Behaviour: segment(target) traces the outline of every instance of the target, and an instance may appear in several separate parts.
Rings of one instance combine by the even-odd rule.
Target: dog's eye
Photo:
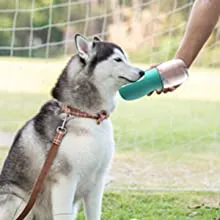
[[[114,60],[117,62],[122,62],[122,59],[120,58],[115,58]]]

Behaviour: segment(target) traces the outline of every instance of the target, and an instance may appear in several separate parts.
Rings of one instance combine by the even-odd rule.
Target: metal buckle
[[[66,130],[65,126],[69,117],[69,116],[70,115],[66,114],[63,120],[62,125],[57,127],[56,131],[59,132],[63,132],[65,134],[67,132],[67,128]]]
[[[56,131],[59,132],[61,132],[65,134],[67,131],[67,129],[63,127],[59,126],[60,127],[57,127]]]

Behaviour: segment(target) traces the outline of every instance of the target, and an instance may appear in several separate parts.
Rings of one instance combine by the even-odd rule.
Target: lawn
[[[115,137],[117,141],[117,149],[120,151],[135,150],[149,150],[153,151],[158,150],[172,148],[176,145],[181,145],[199,138],[203,138],[203,147],[200,143],[200,148],[204,149],[209,142],[214,140],[219,141],[218,133],[220,129],[220,117],[219,112],[220,106],[220,102],[181,100],[158,98],[149,98],[147,97],[135,102],[131,102],[119,101],[118,106],[112,116],[115,133]],[[12,93],[0,92],[0,107],[1,111],[0,120],[1,118],[0,130],[3,131],[13,132],[24,124],[29,119],[35,115],[39,110],[41,105],[49,98],[49,94],[37,93]],[[194,145],[194,151],[198,147]]]
[[[212,193],[193,192],[169,193],[162,193],[130,192],[126,191],[124,192],[106,192],[103,203],[103,209],[102,220],[187,220],[191,219],[196,220],[216,220],[220,218],[219,199],[219,195]],[[83,220],[84,218],[82,211],[77,219],[78,220]]]
[[[186,190],[199,189],[213,190],[220,189],[220,116],[219,112],[220,106],[220,97],[219,93],[220,79],[219,69],[194,69],[192,73],[190,80],[173,93],[168,95],[146,97],[132,102],[127,102],[118,97],[118,105],[111,117],[113,123],[116,142],[116,153],[112,169],[109,178],[109,189],[121,188],[126,189],[137,189],[137,192],[106,192],[104,199],[103,214],[103,219],[128,220],[135,219],[139,220],[152,219],[158,220],[163,219],[214,219],[220,216],[219,209],[215,207],[219,202],[219,193],[190,192],[186,193],[144,193],[138,189],[151,190],[173,190],[182,189]],[[49,93],[64,65],[64,60],[55,61],[49,60],[12,60],[2,59],[0,63],[2,70],[0,74],[0,121],[0,131],[14,132],[38,112],[41,105],[50,97]],[[0,147],[0,160],[4,159],[7,153],[8,147]],[[192,209],[196,205],[200,206],[196,209]],[[79,220],[84,219],[79,216]]]

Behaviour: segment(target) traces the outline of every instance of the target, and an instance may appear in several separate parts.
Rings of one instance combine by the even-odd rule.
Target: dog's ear
[[[98,42],[103,40],[97,36],[94,36],[93,39],[93,41],[98,41]]]
[[[93,39],[92,48],[96,48],[95,47],[97,43],[98,42],[102,41],[101,38],[97,37],[99,36],[94,36]]]
[[[88,60],[89,53],[90,49],[90,42],[85,38],[81,35],[80,34],[76,34],[75,37],[75,41],[76,47],[78,54],[82,59],[87,60]]]

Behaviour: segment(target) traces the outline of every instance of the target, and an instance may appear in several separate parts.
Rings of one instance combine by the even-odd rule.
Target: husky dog
[[[77,54],[72,57],[64,69],[52,91],[52,95],[53,99],[44,104],[38,114],[32,119],[25,124],[17,134],[6,159],[0,177],[0,220],[14,220],[21,212],[27,203],[34,184],[39,174],[53,139],[56,132],[56,128],[62,123],[63,115],[61,111],[61,105],[66,104],[89,114],[95,114],[103,109],[109,114],[115,109],[115,99],[117,91],[122,85],[136,81],[145,73],[141,70],[133,66],[129,63],[123,50],[118,46],[112,43],[102,41],[96,37],[90,41],[77,33],[75,40]],[[96,121],[88,118],[73,117],[68,120],[66,127],[68,131],[60,145],[59,150],[47,176],[44,182],[43,187],[32,210],[25,219],[32,220],[72,220],[76,218],[78,202],[82,200],[84,204],[85,215],[87,220],[100,220],[102,197],[104,189],[105,177],[111,161],[114,150],[113,132],[111,123],[109,119],[104,120],[99,126]]]

